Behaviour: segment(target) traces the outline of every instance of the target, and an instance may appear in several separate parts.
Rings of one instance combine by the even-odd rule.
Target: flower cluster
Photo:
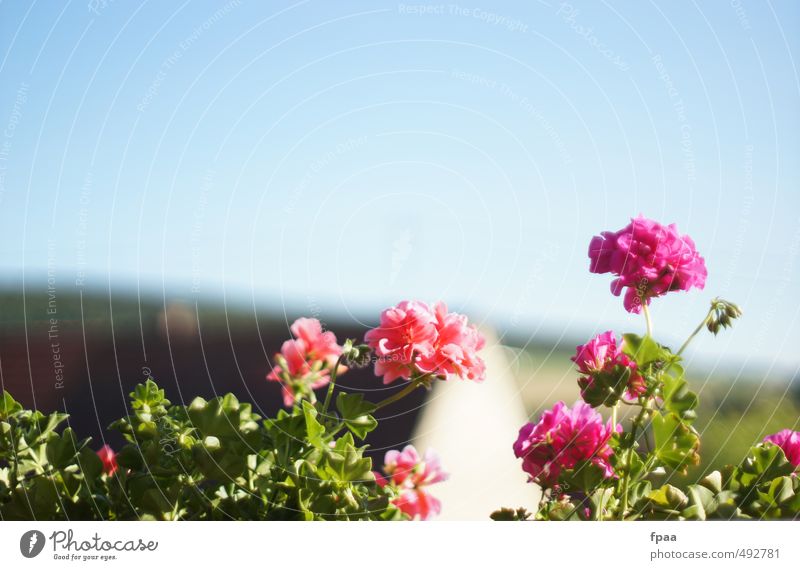
[[[335,334],[329,331],[323,332],[321,324],[316,318],[299,318],[289,327],[294,338],[284,342],[279,353],[275,355],[275,366],[267,376],[268,380],[282,383],[284,404],[291,407],[297,397],[302,397],[314,401],[313,390],[326,385],[329,381],[330,373],[342,352],[342,348],[338,345]],[[342,373],[345,367],[340,367],[337,372]]]
[[[623,229],[615,232],[606,231],[591,240],[588,253],[591,260],[590,271],[594,273],[610,273],[618,277],[611,284],[611,292],[618,297],[625,288],[624,304],[626,311],[640,313],[642,304],[649,304],[651,298],[661,296],[670,291],[680,290],[687,291],[693,287],[703,290],[707,274],[704,259],[699,255],[691,238],[679,234],[674,224],[665,226],[655,221],[639,216]]]
[[[783,451],[788,461],[796,467],[800,467],[800,432],[784,429],[777,433],[768,436],[764,438],[764,442],[771,443],[780,447]]]
[[[430,448],[422,458],[413,445],[407,445],[402,451],[391,450],[386,453],[383,470],[386,477],[376,472],[376,479],[382,487],[390,486],[397,495],[392,501],[397,508],[412,519],[428,520],[441,512],[441,503],[427,491],[427,486],[446,480],[449,476],[442,468],[438,457]]]
[[[450,313],[444,303],[438,303],[432,309],[428,304],[417,301],[404,301],[382,312],[379,326],[365,333],[365,341],[377,356],[375,374],[383,377],[384,384],[388,384],[400,378],[408,380],[425,376],[447,380],[454,377],[482,382],[485,376],[485,363],[476,353],[485,346],[485,340],[475,326],[468,324],[466,316],[456,313]]]
[[[516,456],[523,459],[523,468],[530,476],[530,480],[546,487],[551,487],[557,483],[564,469],[573,469],[581,463],[591,463],[601,468],[605,478],[614,477],[614,471],[609,460],[614,453],[609,445],[609,441],[615,431],[621,431],[621,426],[612,426],[611,422],[605,423],[599,413],[583,402],[578,401],[570,410],[563,402],[559,402],[550,410],[543,413],[538,423],[528,423],[520,429],[518,438],[513,447]]]
[[[623,396],[629,400],[633,400],[646,393],[646,382],[637,369],[636,363],[622,350],[624,341],[618,343],[615,334],[611,331],[607,331],[589,340],[586,344],[577,346],[576,353],[571,359],[577,366],[582,375],[578,381],[581,391],[581,397],[588,403],[595,407],[603,404],[613,405]]]

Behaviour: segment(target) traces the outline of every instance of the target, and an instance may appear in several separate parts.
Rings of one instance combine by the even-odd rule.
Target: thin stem
[[[713,304],[711,308],[703,319],[677,351],[676,355],[680,355],[687,347],[694,338],[707,323],[709,319],[712,315],[714,311],[714,307]]]
[[[321,413],[324,418],[331,402],[333,393],[339,367],[343,361],[345,355],[340,355],[335,364],[331,372],[328,388]]]
[[[628,499],[630,476],[630,469],[632,456],[636,442],[636,438],[637,432],[645,416],[648,412],[650,408],[650,400],[643,406],[640,412],[632,422],[631,439],[631,444],[627,451],[626,464],[626,468],[622,483],[622,507],[620,513],[620,520],[624,521],[628,508]]]
[[[418,380],[411,380],[405,388],[389,397],[376,404],[376,410],[382,408],[403,398],[408,395],[416,389],[422,383]]]
[[[540,487],[541,493],[540,498],[538,503],[536,515],[540,514],[548,498],[547,494],[550,490],[543,488],[545,487]]]
[[[611,418],[612,422],[612,429],[615,429],[617,424],[617,417],[618,413],[619,403],[618,401],[612,408],[612,413]]]
[[[648,337],[652,337],[652,323],[648,306],[643,300],[642,304],[642,308],[645,319],[646,325],[646,334]]]

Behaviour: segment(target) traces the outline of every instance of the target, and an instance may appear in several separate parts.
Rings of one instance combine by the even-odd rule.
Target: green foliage
[[[671,412],[664,414],[655,411],[652,416],[652,425],[655,444],[654,454],[664,465],[677,471],[685,471],[689,465],[693,465],[699,462],[698,450],[700,443],[699,438],[695,430],[681,419],[677,414]]]
[[[150,378],[131,392],[130,414],[111,425],[129,441],[115,456],[119,467],[112,476],[103,472],[103,465],[87,439],[80,440],[71,429],[62,427],[68,415],[56,412],[48,416],[25,409],[4,392],[0,401],[0,515],[4,519],[206,520],[210,519],[265,520],[385,520],[405,518],[390,502],[392,492],[377,485],[369,458],[364,456],[365,446],[356,446],[354,436],[363,439],[378,424],[372,416],[375,406],[358,395],[340,393],[337,399],[338,419],[323,415],[320,405],[304,401],[290,411],[281,411],[273,418],[264,420],[230,394],[208,400],[196,398],[188,406],[172,405],[158,386]]]
[[[740,465],[726,467],[725,472],[715,471],[696,484],[688,485],[686,493],[668,484],[652,492],[640,503],[641,515],[651,519],[697,520],[722,519],[795,519],[800,511],[800,479],[792,474],[794,467],[788,461],[780,448],[771,444],[763,444],[753,447]]]
[[[671,355],[667,350],[662,347],[649,336],[640,336],[632,333],[622,334],[624,340],[623,351],[634,360],[635,360],[640,371],[644,371],[653,366],[661,366],[666,362],[670,360]]]
[[[366,435],[377,427],[377,422],[374,417],[370,415],[374,412],[376,408],[374,404],[365,400],[362,394],[348,394],[343,392],[338,395],[336,402],[337,409],[341,415],[342,420],[350,431],[355,435],[361,439],[365,439]]]
[[[102,517],[105,512],[105,503],[98,497],[104,487],[101,478],[102,465],[96,454],[88,448],[89,440],[78,438],[71,428],[62,429],[68,415],[57,412],[45,415],[37,411],[26,410],[7,393],[3,393],[0,399],[0,516],[4,519],[36,519],[55,520]]]

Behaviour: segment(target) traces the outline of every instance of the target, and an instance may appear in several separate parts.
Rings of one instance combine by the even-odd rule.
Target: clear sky
[[[692,235],[710,270],[706,289],[654,301],[655,331],[676,344],[694,327],[715,295],[739,302],[746,314],[742,322],[716,339],[704,336],[688,355],[711,365],[751,365],[789,377],[798,369],[800,266],[800,77],[798,73],[800,6],[797,2],[553,2],[430,3],[297,1],[137,2],[106,0],[59,2],[2,0],[0,16],[0,279],[43,287],[48,266],[61,289],[134,290],[191,298],[201,296],[304,313],[353,314],[362,319],[403,298],[442,299],[478,320],[531,339],[577,338],[610,328],[642,330],[641,317],[629,316],[609,290],[610,277],[589,275],[586,251],[592,234],[621,227],[640,212]]]

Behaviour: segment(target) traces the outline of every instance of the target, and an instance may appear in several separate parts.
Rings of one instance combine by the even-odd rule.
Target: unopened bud
[[[736,304],[717,298],[712,301],[712,311],[706,324],[708,330],[716,335],[722,328],[727,328],[731,326],[734,319],[741,317],[742,313],[741,309]]]
[[[365,367],[369,364],[371,357],[371,350],[367,344],[354,345],[352,340],[349,339],[344,342],[343,349],[344,362],[348,367],[355,368],[361,368]]]

